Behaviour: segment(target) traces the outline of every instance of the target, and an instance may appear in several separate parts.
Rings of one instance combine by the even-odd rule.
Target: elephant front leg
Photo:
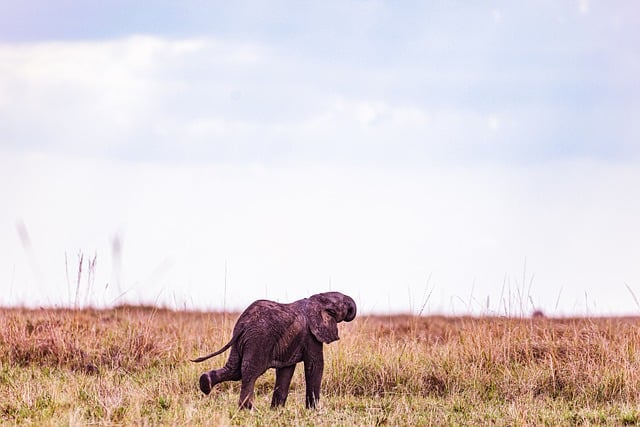
[[[304,361],[306,388],[306,408],[315,409],[320,399],[320,391],[324,365],[322,353],[320,351],[320,355]]]
[[[286,402],[288,395],[290,383],[295,369],[295,364],[293,365],[276,369],[276,379],[271,405],[271,407],[274,408],[278,406],[283,406]]]

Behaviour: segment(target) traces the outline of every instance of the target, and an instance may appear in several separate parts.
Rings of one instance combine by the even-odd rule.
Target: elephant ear
[[[309,300],[307,304],[307,317],[311,333],[313,334],[318,341],[328,344],[339,339],[337,323],[334,317],[330,315],[326,308],[320,303],[316,301]]]

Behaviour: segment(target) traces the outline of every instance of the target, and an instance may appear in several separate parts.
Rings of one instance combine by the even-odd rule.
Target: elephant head
[[[344,321],[349,322],[355,318],[357,309],[354,300],[350,297],[338,292],[329,292],[312,295],[308,298],[305,312],[310,331],[318,341],[328,344],[339,339],[338,332],[337,323]]]

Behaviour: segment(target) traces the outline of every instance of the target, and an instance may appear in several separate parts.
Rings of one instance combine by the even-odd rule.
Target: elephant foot
[[[248,400],[244,400],[239,403],[239,409],[244,410],[253,410],[253,406],[252,401]]]
[[[208,373],[205,373],[200,376],[199,383],[200,389],[205,395],[209,394],[212,388],[211,381],[210,377]]]

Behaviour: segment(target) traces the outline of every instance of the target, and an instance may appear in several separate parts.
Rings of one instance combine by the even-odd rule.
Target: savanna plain
[[[68,425],[324,425],[331,426],[416,425],[640,425],[640,318],[558,318],[401,316],[359,316],[353,322],[339,324],[341,339],[325,347],[325,368],[319,410],[305,410],[303,367],[297,367],[286,407],[273,410],[269,408],[274,377],[272,369],[258,380],[254,411],[238,411],[239,382],[218,384],[208,397],[198,390],[198,377],[202,372],[224,364],[227,353],[197,365],[188,359],[212,352],[227,342],[238,314],[176,311],[147,307],[123,306],[110,309],[0,309],[0,419],[5,424]]]

